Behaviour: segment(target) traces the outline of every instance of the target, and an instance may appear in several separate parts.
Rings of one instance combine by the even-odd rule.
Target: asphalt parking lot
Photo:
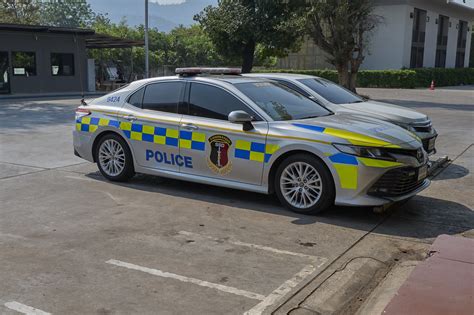
[[[380,215],[367,208],[336,207],[320,216],[297,215],[281,207],[275,197],[140,175],[127,184],[107,182],[98,172],[96,166],[75,157],[72,152],[72,135],[74,111],[79,99],[0,101],[0,314],[198,314],[286,313],[301,314],[308,312],[355,311],[368,300],[376,284],[395,264],[423,259],[429,245],[440,233],[474,238],[473,162],[474,158],[474,88],[458,89],[410,90],[359,89],[359,93],[421,111],[429,115],[439,133],[437,156],[448,155],[453,161],[434,176],[431,187],[412,199]]]

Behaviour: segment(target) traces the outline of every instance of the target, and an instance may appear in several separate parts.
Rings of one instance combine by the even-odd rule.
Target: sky
[[[182,25],[188,26],[194,23],[193,16],[209,5],[217,5],[217,0],[149,0],[149,23],[150,27],[156,27],[161,31],[168,32],[175,27]],[[144,0],[88,0],[88,2],[96,13],[107,14],[112,21],[116,23],[120,22],[122,18],[126,18],[128,25],[138,25],[144,23]]]

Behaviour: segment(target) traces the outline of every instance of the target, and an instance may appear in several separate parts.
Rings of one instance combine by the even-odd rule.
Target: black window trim
[[[71,52],[50,52],[50,60],[51,72],[51,76],[56,77],[72,77],[76,75],[76,69],[75,64],[76,58],[75,53]],[[73,73],[71,74],[56,74],[56,76],[53,72],[53,68],[52,59],[53,54],[56,55],[72,55],[72,67]]]
[[[189,114],[190,95],[191,89],[191,84],[203,84],[218,88],[228,93],[234,97],[247,107],[250,111],[249,114],[255,119],[254,122],[262,121],[267,122],[267,120],[263,118],[261,114],[254,109],[245,101],[239,96],[235,93],[229,90],[222,86],[211,82],[195,81],[188,81],[188,85],[189,85],[186,89],[186,93],[185,98],[183,101],[183,106],[187,107],[183,115],[190,117],[198,117],[204,119],[209,119],[221,122],[224,121],[228,122],[228,120],[217,119],[213,118],[190,115]]]
[[[184,100],[186,85],[182,88],[177,106],[177,112],[175,113],[167,112],[156,110],[152,110],[144,109],[143,106],[143,100],[146,92],[146,88],[150,85],[164,83],[183,82],[181,83],[186,84],[186,81],[181,80],[177,79],[172,80],[166,79],[168,80],[160,80],[147,83],[134,90],[127,96],[126,100],[126,104],[135,108],[154,112],[170,114],[175,114],[180,115],[179,109]],[[129,102],[130,98],[141,89],[144,89],[143,93],[140,107],[138,107],[130,103]]]
[[[12,74],[13,76],[26,77],[36,76],[38,75],[37,62],[37,53],[36,51],[18,50],[15,50],[11,51],[11,60]],[[34,54],[34,66],[35,72],[33,75],[21,74],[15,74],[14,71],[15,68],[13,63],[14,53],[30,53]]]

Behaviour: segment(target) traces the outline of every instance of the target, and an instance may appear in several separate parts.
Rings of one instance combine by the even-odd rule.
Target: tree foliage
[[[89,27],[95,19],[95,14],[86,0],[57,0],[53,1],[44,1],[41,5],[41,24],[53,26],[66,27]]]
[[[335,66],[339,75],[339,83],[349,89],[355,91],[357,77],[357,73],[364,59],[366,52],[371,31],[375,29],[381,18],[373,14],[374,5],[372,0],[326,0],[324,1],[311,1],[306,14],[307,28],[307,32],[317,45],[329,55],[328,62]]]
[[[149,29],[149,53],[150,69],[153,75],[163,74],[163,68],[168,65],[169,68],[189,66],[220,66],[225,65],[226,61],[217,53],[216,49],[208,36],[199,25],[193,25],[189,27],[180,26],[174,29],[169,33],[161,32],[155,28]],[[126,65],[122,72],[126,74],[126,79],[135,75],[133,74],[143,74],[145,69],[144,58],[144,47],[136,47],[132,49],[98,49],[90,50],[89,56],[97,60],[102,64],[112,61],[117,63]],[[132,27],[128,26],[125,19],[118,24],[112,23],[106,16],[98,15],[91,27],[98,33],[110,35],[115,37],[124,38],[135,40],[143,40],[144,36],[144,26]],[[131,64],[133,64],[133,69],[131,69]]]
[[[298,13],[299,1],[267,0],[220,0],[217,7],[209,6],[193,18],[200,23],[204,29],[208,33],[218,52],[228,59],[241,62],[243,72],[250,72],[253,66],[257,45],[262,56],[286,56],[290,51],[294,51],[299,48],[301,33],[304,24],[302,18]]]
[[[36,0],[0,0],[0,20],[2,23],[23,24],[38,24],[40,19],[40,9],[41,3]]]

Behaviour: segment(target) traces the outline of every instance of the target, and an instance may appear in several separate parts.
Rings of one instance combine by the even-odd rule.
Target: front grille
[[[407,194],[415,190],[423,185],[424,179],[418,181],[418,168],[406,167],[404,168],[399,168],[391,170],[386,173],[369,189],[368,194],[378,196],[388,196],[386,197],[395,196],[399,196]]]
[[[409,156],[416,158],[420,163],[423,162],[424,156],[421,148],[416,150],[402,149],[400,149],[390,148],[386,151],[390,153],[402,155]]]

